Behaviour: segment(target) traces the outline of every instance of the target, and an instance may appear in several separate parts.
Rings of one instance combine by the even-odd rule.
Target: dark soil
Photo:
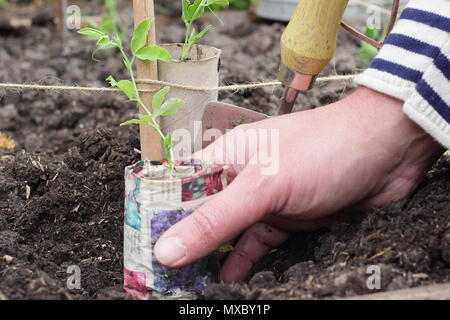
[[[118,124],[130,118],[134,111],[121,95],[22,91],[0,91],[0,130],[15,138],[16,146],[13,150],[0,149],[0,299],[127,299],[122,290],[122,224],[124,188],[123,168],[139,159],[139,144],[136,128],[118,128]],[[285,299],[347,296],[366,292],[367,265],[381,265],[383,291],[450,281],[450,216],[449,212],[450,162],[443,158],[412,198],[397,202],[384,209],[377,209],[355,216],[353,221],[338,225],[329,230],[297,234],[258,265],[247,283],[235,286],[212,285],[206,296],[211,299],[236,298],[242,299],[253,298]],[[59,39],[52,24],[51,7],[30,10],[34,22],[30,28],[0,28],[0,82],[56,84],[88,86],[105,86],[104,79],[111,74],[120,79],[125,74],[118,54],[101,54],[101,62],[92,61],[93,44],[82,40],[72,31],[63,42]],[[249,19],[245,12],[220,12],[226,26],[221,26],[212,20],[217,27],[203,42],[223,48],[221,82],[225,84],[274,80],[279,62],[279,38],[285,25]],[[277,112],[278,99],[276,90],[268,88],[241,93],[221,93],[221,100],[273,115]],[[349,83],[328,83],[299,97],[298,108],[317,107],[335,101],[354,88]],[[341,33],[336,57],[323,74],[343,74],[357,72],[358,62],[354,55],[358,43]],[[162,18],[158,36],[161,43],[183,41],[183,24]],[[66,290],[67,266],[77,265],[81,267],[82,290]],[[80,2],[84,14],[100,13],[102,9],[95,1]],[[157,1],[157,11],[170,15],[175,11],[166,1]],[[123,17],[128,22],[132,21],[130,7],[123,7]],[[27,9],[19,6],[14,12]]]
[[[376,208],[366,213],[355,214],[351,221],[333,226],[329,229],[310,233],[300,233],[293,235],[288,242],[265,258],[256,268],[255,272],[246,284],[231,286],[216,284],[210,287],[206,297],[212,299],[304,299],[342,297],[373,293],[366,284],[369,277],[368,266],[379,266],[381,274],[381,291],[388,291],[436,283],[450,282],[450,211],[448,191],[450,187],[450,159],[444,157],[428,175],[414,195],[408,199],[395,202],[385,208]]]

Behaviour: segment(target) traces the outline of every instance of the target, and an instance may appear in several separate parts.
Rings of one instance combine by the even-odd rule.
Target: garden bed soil
[[[0,91],[0,130],[10,135],[15,141],[15,149],[0,149],[0,299],[129,299],[122,290],[123,274],[123,228],[124,168],[139,159],[139,142],[136,128],[118,128],[118,124],[132,117],[133,108],[122,95],[24,91]],[[272,252],[258,265],[246,283],[231,286],[222,284],[211,285],[206,294],[207,299],[238,299],[261,298],[268,299],[329,298],[368,293],[366,267],[379,264],[382,274],[382,290],[392,290],[450,281],[450,160],[444,157],[428,175],[414,195],[389,206],[351,215],[352,220],[315,232],[293,234],[288,242]],[[71,32],[64,42],[59,41],[50,19],[42,19],[31,27],[19,30],[7,29],[0,31],[0,82],[56,84],[88,86],[104,86],[104,79],[111,74],[118,78],[126,76],[118,54],[100,54],[101,62],[92,62],[91,55],[94,46]],[[245,12],[230,11],[219,13],[225,26],[218,26],[204,41],[223,49],[221,84],[274,80],[279,62],[279,39],[285,25],[249,19]],[[220,100],[272,115],[277,113],[278,100],[276,88],[268,88],[239,93],[233,92],[221,93]],[[352,83],[333,82],[324,84],[299,97],[298,107],[317,107],[340,99],[354,88]],[[323,75],[354,73],[358,71],[358,61],[354,54],[358,43],[343,32],[340,36],[336,57]],[[158,36],[160,43],[181,42],[184,34],[182,24],[161,20]],[[77,264],[81,269],[81,290],[68,290],[66,284],[68,277],[67,268]],[[99,6],[92,0],[84,9],[99,12]],[[126,21],[132,21],[130,8],[124,8],[123,15]],[[31,11],[39,14],[48,7]]]

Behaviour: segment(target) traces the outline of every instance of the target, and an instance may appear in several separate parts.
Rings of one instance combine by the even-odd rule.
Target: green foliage
[[[7,0],[0,0],[0,8],[4,6],[7,2]]]
[[[248,9],[251,3],[251,0],[230,0],[230,5],[235,8],[241,10],[243,10]]]
[[[172,152],[173,144],[172,137],[172,133],[170,133],[165,137],[164,142],[164,149],[166,154],[171,154]],[[170,160],[169,162],[169,169],[170,167],[172,171],[173,169],[173,161],[171,165]]]
[[[197,20],[204,14],[207,9],[214,13],[213,7],[226,7],[230,4],[228,0],[182,0],[182,19],[186,26],[186,33],[181,60],[187,60],[191,52],[193,46],[209,32],[212,28],[212,26],[208,26],[200,32],[199,32],[193,27],[193,23]]]
[[[229,0],[229,6],[231,6],[233,8],[240,10],[244,10],[248,9],[251,3],[251,0]],[[228,7],[228,5],[224,6],[218,5],[211,5],[211,9],[215,11],[223,9],[227,7]]]
[[[153,19],[147,19],[143,21],[136,27],[131,40],[131,49],[133,54],[136,54],[137,51],[144,47],[147,41],[147,38],[151,28],[153,21]]]
[[[166,101],[166,96],[170,91],[170,87],[166,86],[166,87],[162,89],[154,95],[152,103],[153,111],[156,116],[169,116],[175,114],[184,102],[182,99],[172,98]]]
[[[378,52],[377,48],[367,43],[368,42],[361,41],[361,45],[359,49],[357,50],[357,54],[361,61],[363,65],[363,67],[368,67],[370,63],[371,60],[376,56]],[[375,40],[378,41],[382,40],[384,36],[384,34],[381,30],[374,28],[367,28],[365,32],[365,35],[370,38]]]
[[[123,126],[134,124],[146,125],[152,127],[160,136],[164,143],[164,147],[170,170],[174,169],[173,149],[171,133],[166,136],[162,133],[157,117],[174,115],[184,103],[184,101],[176,98],[166,99],[171,87],[165,87],[155,94],[152,103],[151,109],[143,102],[138,89],[133,69],[134,63],[136,59],[143,60],[151,60],[172,61],[172,58],[167,50],[158,46],[146,46],[147,39],[153,23],[153,19],[146,19],[137,26],[130,41],[131,53],[131,57],[126,53],[121,39],[117,32],[112,37],[101,30],[90,27],[79,30],[78,33],[97,42],[98,50],[117,49],[121,52],[123,62],[130,76],[130,79],[117,81],[113,76],[109,76],[106,80],[112,87],[117,88],[124,93],[131,102],[136,102],[137,107],[142,108],[147,113],[144,115],[139,115],[137,119],[133,119],[120,124]]]
[[[93,24],[95,23],[90,23],[89,26],[90,27],[100,30],[106,33],[118,34],[121,39],[125,39],[126,33],[125,28],[122,23],[118,13],[116,0],[105,0],[105,6],[109,12],[102,17],[102,21],[101,25]]]
[[[167,50],[161,49],[160,47],[156,46],[147,46],[149,47],[144,47],[138,50],[135,54],[136,57],[142,60],[159,60],[163,61],[168,62],[172,61],[172,57],[170,55]]]

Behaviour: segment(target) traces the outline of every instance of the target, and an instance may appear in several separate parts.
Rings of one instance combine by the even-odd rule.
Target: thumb
[[[266,213],[271,212],[270,192],[266,192],[270,185],[264,178],[255,180],[255,176],[244,171],[225,189],[198,209],[191,215],[170,228],[157,242],[154,249],[155,258],[163,265],[173,268],[181,267],[208,255],[227,241],[235,237],[264,217]]]

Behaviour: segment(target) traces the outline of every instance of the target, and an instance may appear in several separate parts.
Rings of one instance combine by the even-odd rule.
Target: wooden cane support
[[[141,155],[143,160],[160,160],[163,158],[162,153],[162,144],[161,137],[151,128],[142,124],[140,127]],[[134,22],[136,27],[141,21],[150,18],[154,18],[154,5],[153,0],[133,0]],[[138,60],[137,65],[137,78],[144,79],[158,80],[158,70],[156,61],[142,61]],[[154,22],[148,37],[148,46],[155,45],[156,43],[156,28]],[[142,99],[145,105],[150,109],[152,104],[153,94],[151,93],[142,93]],[[139,89],[151,89],[151,85],[140,84]],[[144,110],[140,110],[141,114],[145,114]]]
[[[67,0],[57,0],[56,3],[56,22],[57,30],[60,36],[64,37],[66,34],[67,29],[65,24],[66,20]]]

